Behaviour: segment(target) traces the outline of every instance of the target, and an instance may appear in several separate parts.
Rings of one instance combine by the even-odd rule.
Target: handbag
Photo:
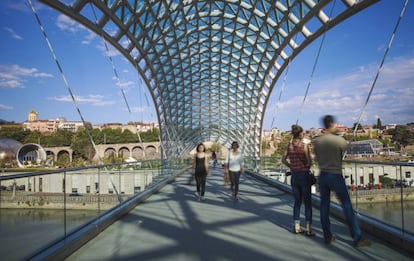
[[[317,180],[316,179],[316,178],[313,171],[310,170],[309,173],[310,184],[313,185],[315,185]]]

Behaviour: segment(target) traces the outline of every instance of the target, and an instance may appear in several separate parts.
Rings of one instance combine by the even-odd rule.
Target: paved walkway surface
[[[399,261],[413,260],[414,258],[373,237],[366,235],[373,243],[370,247],[354,248],[347,227],[336,219],[331,219],[333,231],[338,238],[333,245],[325,245],[320,225],[318,208],[313,210],[315,237],[307,237],[303,234],[297,235],[292,233],[293,225],[292,216],[293,196],[246,175],[241,177],[240,200],[234,201],[230,198],[229,189],[223,185],[222,168],[215,168],[208,177],[205,201],[198,202],[195,192],[195,182],[188,184],[190,174],[178,177],[176,181],[168,185],[138,206],[127,215],[120,219],[72,255],[66,260],[171,260],[175,261],[220,260],[252,260],[256,261],[277,260],[391,260]]]

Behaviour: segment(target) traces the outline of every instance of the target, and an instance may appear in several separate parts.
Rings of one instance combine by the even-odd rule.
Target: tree
[[[382,123],[380,118],[378,118],[377,121],[376,128],[381,130],[382,128]]]
[[[19,126],[6,126],[2,125],[2,126],[0,129],[0,138],[6,138],[13,139],[22,143],[24,143],[24,141],[27,135],[29,135],[31,131],[30,130],[26,130]]]
[[[27,143],[36,143],[41,144],[41,137],[43,136],[41,132],[37,131],[31,131],[25,136],[22,143],[24,144]]]
[[[138,137],[137,134],[134,133],[127,129],[122,132],[122,143],[133,143],[138,141]]]
[[[104,144],[113,144],[122,143],[122,129],[120,128],[112,129],[114,128],[104,128],[102,131],[104,138]]]
[[[282,138],[281,141],[274,154],[276,156],[282,156],[290,142],[291,138],[291,134],[290,133],[288,134],[282,134]]]
[[[355,129],[358,130],[362,130],[363,129],[360,123],[354,123],[352,129],[355,130]]]
[[[218,152],[219,151],[221,147],[219,143],[215,142],[211,145],[210,151],[211,149],[212,153],[214,150],[214,152]]]
[[[65,167],[69,165],[70,161],[70,159],[69,154],[65,153],[63,153],[59,155],[58,156],[56,164],[59,166],[61,166]]]
[[[142,132],[140,133],[142,141],[145,142],[155,142],[159,141],[159,129],[155,128],[153,128],[145,132]]]
[[[47,135],[42,135],[41,140],[42,144],[40,145],[48,147],[66,146],[70,146],[72,137],[74,133],[68,130],[62,129],[60,129],[55,132]]]
[[[73,151],[74,158],[82,158],[83,160],[87,160],[91,161],[95,155],[95,151],[85,129],[81,128],[75,133],[75,134],[72,139],[71,144],[71,148]]]
[[[407,126],[399,125],[397,125],[395,129],[392,129],[388,132],[393,136],[392,141],[397,144],[402,148],[405,148],[407,145],[414,144],[414,132],[408,129]]]

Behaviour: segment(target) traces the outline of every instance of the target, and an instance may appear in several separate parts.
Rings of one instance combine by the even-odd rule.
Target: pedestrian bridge
[[[36,224],[32,224],[22,236],[11,231],[13,225],[2,226],[2,233],[15,240],[4,240],[0,246],[1,257],[7,260],[173,260],[350,260],[413,260],[414,235],[402,226],[390,226],[374,218],[359,214],[359,221],[366,237],[372,241],[371,247],[354,248],[347,227],[343,221],[340,208],[334,203],[331,207],[332,229],[338,239],[331,245],[325,245],[323,238],[319,218],[318,204],[319,200],[316,193],[313,197],[313,228],[316,233],[316,237],[307,237],[303,234],[297,235],[292,232],[292,217],[293,197],[290,192],[290,186],[257,173],[251,166],[241,180],[239,201],[233,201],[230,197],[228,187],[223,186],[223,167],[211,168],[211,173],[208,177],[205,201],[198,201],[195,192],[195,184],[190,182],[189,164],[177,165],[166,173],[152,178],[153,182],[143,191],[131,196],[127,199],[108,211],[100,211],[97,216],[79,225],[74,224],[76,220],[65,214],[62,218],[65,222],[59,224],[44,217]],[[0,175],[0,182],[16,179],[20,176],[34,175],[36,174]],[[2,194],[2,202],[6,199],[6,194]],[[36,229],[42,223],[44,228]],[[26,226],[17,222],[16,226]],[[37,172],[37,176],[46,175]]]
[[[338,219],[332,220],[333,231],[337,234],[337,240],[333,245],[325,246],[319,221],[319,210],[314,208],[314,229],[317,234],[316,238],[292,234],[292,195],[282,190],[269,186],[265,183],[249,175],[242,177],[239,201],[235,202],[230,198],[228,189],[222,185],[222,169],[215,169],[208,178],[206,200],[200,203],[196,199],[194,185],[188,185],[189,174],[183,175],[131,211],[128,215],[121,218],[99,235],[70,256],[67,260],[244,260],[412,260],[409,254],[405,254],[393,246],[371,236],[367,236],[374,242],[371,247],[358,249],[354,248],[347,227]]]

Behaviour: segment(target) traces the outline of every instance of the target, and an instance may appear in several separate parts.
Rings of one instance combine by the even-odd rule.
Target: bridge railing
[[[350,197],[356,211],[385,223],[393,227],[402,234],[409,233],[414,234],[414,221],[412,218],[414,215],[414,163],[408,162],[381,162],[367,161],[345,160],[343,164],[343,173],[346,185],[348,186]],[[246,168],[279,183],[283,184],[289,190],[291,177],[285,174],[289,169],[281,163],[281,157],[263,157],[259,158],[245,158]],[[318,183],[312,187],[312,193],[319,197],[319,192]],[[311,166],[314,173],[318,178],[319,171],[317,166]],[[334,194],[331,201],[339,203]]]
[[[178,159],[171,160],[153,160],[75,168],[55,169],[35,172],[9,173],[0,170],[0,223],[2,239],[11,238],[24,238],[24,240],[2,240],[0,247],[0,256],[6,260],[19,260],[26,259],[33,253],[37,252],[41,249],[60,241],[67,242],[78,231],[88,229],[95,231],[105,228],[101,225],[96,225],[96,220],[105,218],[105,213],[114,212],[113,217],[127,211],[137,202],[159,188],[160,184],[168,182],[183,168],[188,167],[189,163]],[[99,223],[109,224],[116,219],[107,218],[106,222]]]

